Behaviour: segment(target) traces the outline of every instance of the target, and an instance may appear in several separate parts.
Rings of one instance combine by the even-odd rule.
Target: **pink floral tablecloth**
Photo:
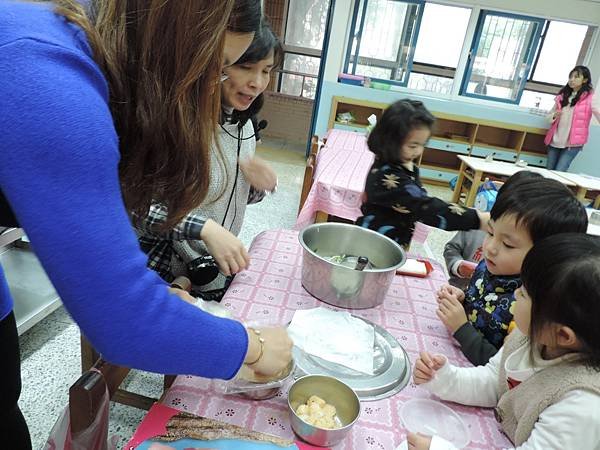
[[[315,216],[318,211],[353,221],[362,215],[361,211],[362,197],[367,176],[374,160],[374,155],[368,148],[365,135],[362,133],[333,129],[328,132],[326,145],[319,151],[311,189],[299,214],[294,229],[300,229],[314,222]],[[413,239],[418,242],[424,242],[429,232],[429,226],[417,222]]]
[[[314,181],[295,225],[299,229],[313,222],[317,211],[321,211],[350,220],[354,220],[361,215],[362,196],[368,172],[374,160],[374,154],[368,150],[365,135],[361,133],[334,130],[330,130],[325,146],[318,153],[315,171],[313,177]]]
[[[326,306],[309,295],[301,285],[301,265],[302,257],[297,232],[289,230],[265,231],[255,238],[250,248],[251,266],[235,278],[221,303],[237,318],[247,322],[254,321],[282,324],[290,322],[295,310]],[[453,364],[464,366],[469,365],[436,315],[435,290],[445,282],[444,272],[434,263],[435,269],[428,278],[396,277],[382,306],[366,310],[357,310],[352,313],[379,324],[395,336],[408,353],[413,364],[419,352],[424,350],[445,354]],[[162,401],[167,405],[182,410],[283,437],[292,438],[286,403],[286,389],[273,399],[258,402],[221,394],[217,381],[188,376],[179,376]],[[401,421],[400,412],[402,405],[411,398],[432,398],[428,392],[410,383],[404,390],[390,398],[372,402],[363,402],[361,416],[346,439],[334,448],[346,450],[393,450],[405,439],[406,431]],[[458,413],[469,428],[471,442],[467,448],[478,449],[489,449],[507,447],[510,443],[499,430],[492,411],[452,404],[452,408]]]

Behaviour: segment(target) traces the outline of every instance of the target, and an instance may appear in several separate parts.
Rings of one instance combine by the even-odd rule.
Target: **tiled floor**
[[[26,417],[31,431],[34,449],[42,448],[54,423],[67,403],[68,387],[76,380],[80,373],[79,331],[63,308],[59,309],[21,336],[23,390],[20,405]],[[304,170],[304,149],[281,141],[266,141],[258,151],[259,155],[268,160],[278,174],[279,186],[275,194],[267,197],[260,203],[248,207],[240,238],[248,246],[255,235],[266,229],[281,228],[291,228],[295,222]],[[134,408],[112,404],[110,416],[110,433],[120,435],[119,448],[123,446],[142,419],[145,412]],[[126,381],[126,388],[152,397],[158,397],[162,389],[162,376],[143,372],[132,372]],[[435,230],[428,236],[428,243],[437,259],[441,259],[442,246],[453,234]],[[448,188],[430,186],[429,190],[431,194],[447,199],[451,196]]]

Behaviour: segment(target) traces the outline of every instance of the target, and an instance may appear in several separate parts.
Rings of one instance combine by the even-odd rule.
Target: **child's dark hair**
[[[600,371],[600,328],[597,321],[600,316],[600,238],[582,233],[564,233],[548,237],[535,244],[524,259],[521,275],[523,285],[532,301],[530,329],[529,334],[533,344],[546,324],[557,323],[571,328],[575,333],[582,344],[581,352],[584,356],[584,363]]]
[[[514,216],[516,223],[526,228],[531,238],[534,243],[550,235],[561,233],[576,232],[585,233],[588,225],[588,219],[584,207],[568,188],[556,180],[544,178],[535,172],[527,171],[520,171],[508,179],[506,183],[499,190],[496,201],[490,212],[491,219],[496,220],[502,216],[507,215]]]
[[[267,58],[272,50],[274,59],[273,70],[281,66],[283,62],[283,48],[279,40],[273,32],[271,26],[264,17],[260,29],[256,34],[250,46],[246,51],[234,65],[254,64]],[[262,92],[251,104],[246,110],[242,111],[234,110],[232,116],[232,122],[239,122],[243,125],[252,117],[258,114],[264,105],[264,96]]]
[[[413,129],[420,128],[426,128],[431,129],[435,120],[434,116],[426,109],[422,102],[408,99],[403,99],[394,103],[387,108],[371,132],[368,139],[368,147],[377,157],[382,163],[393,163],[398,161],[400,148],[405,142],[409,134]]]
[[[584,93],[589,93],[593,90],[593,86],[591,80],[591,73],[588,67],[579,65],[572,69],[569,73],[569,77],[575,72],[582,76],[584,78],[588,80],[587,82],[583,84],[571,102],[571,106],[575,106]],[[562,94],[561,105],[563,107],[567,106],[569,102],[569,98],[574,90],[567,84],[563,86],[559,92],[559,94]]]

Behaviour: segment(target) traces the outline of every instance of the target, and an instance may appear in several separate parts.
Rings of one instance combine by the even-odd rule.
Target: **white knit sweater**
[[[225,123],[219,130],[218,137],[221,149],[219,150],[216,145],[212,147],[209,189],[205,201],[197,208],[192,211],[205,218],[213,220],[237,236],[241,229],[247,204],[250,186],[238,166],[239,171],[235,194],[230,196],[234,185],[237,156],[238,138],[238,124]],[[173,241],[173,249],[184,260],[182,261],[174,255],[172,261],[173,276],[185,275],[185,263],[193,260],[208,253],[206,247],[202,241],[197,240],[191,241]],[[252,124],[249,119],[241,130],[242,138],[239,159],[244,160],[250,158],[255,154],[256,140],[252,137],[254,133]],[[224,286],[225,278],[221,273],[217,278],[209,284],[201,287],[201,290],[207,290],[218,289]],[[231,201],[228,212],[227,207],[231,196]]]

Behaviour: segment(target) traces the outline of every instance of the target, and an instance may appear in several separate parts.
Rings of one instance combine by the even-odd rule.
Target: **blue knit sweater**
[[[117,137],[108,105],[108,87],[105,78],[91,57],[91,51],[83,32],[52,12],[51,6],[31,3],[0,0],[0,156],[0,188],[8,200],[68,311],[97,350],[112,363],[167,374],[190,374],[208,377],[231,378],[243,363],[247,346],[246,332],[240,323],[211,316],[169,294],[165,283],[153,272],[146,268],[146,256],[141,252],[122,200],[118,177],[119,150]],[[0,320],[12,310],[12,303],[3,273],[0,269]]]

